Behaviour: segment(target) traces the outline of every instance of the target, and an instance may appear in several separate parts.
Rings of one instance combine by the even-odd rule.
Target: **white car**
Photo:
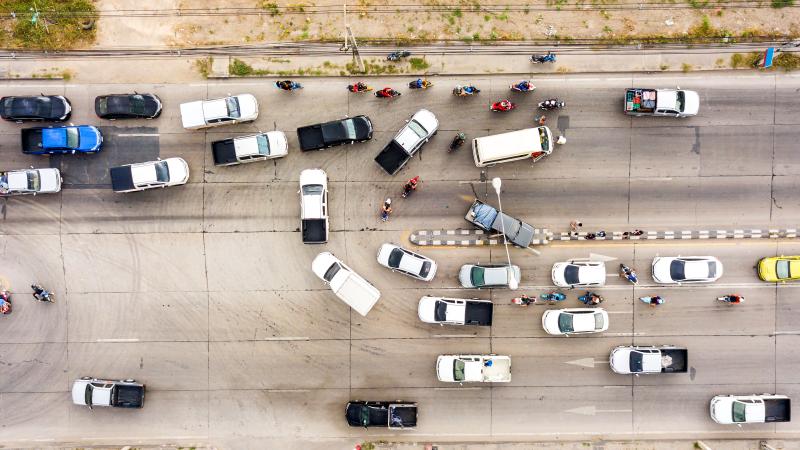
[[[515,265],[483,265],[468,264],[461,267],[459,274],[459,280],[462,286],[466,288],[500,288],[518,286],[521,279],[521,272],[519,267]],[[512,277],[514,281],[512,284]]]
[[[555,263],[552,268],[551,275],[553,283],[557,286],[562,287],[575,287],[604,286],[606,279],[606,272],[605,263],[601,261],[581,260],[575,260]]]
[[[285,133],[277,130],[252,135],[242,136],[212,142],[212,155],[216,166],[227,166],[284,157],[288,154],[288,143]]]
[[[377,260],[380,265],[414,278],[425,281],[429,281],[433,279],[437,270],[437,266],[435,262],[429,258],[402,248],[394,244],[388,243],[384,243],[380,248],[377,256]]]
[[[188,164],[182,158],[175,157],[162,160],[150,161],[109,168],[112,183],[112,187],[115,192],[126,192],[141,191],[155,188],[182,185],[188,181],[189,175]]]
[[[450,298],[430,296],[423,296],[418,305],[418,316],[422,322],[443,325],[459,325],[492,326],[493,304],[491,300],[475,299],[466,299]]]
[[[542,317],[542,325],[544,330],[551,335],[563,335],[578,334],[599,333],[607,330],[609,325],[608,313],[603,308],[566,308],[568,309],[550,310],[546,311]]]
[[[704,283],[714,282],[723,275],[723,265],[718,259],[712,256],[679,256],[675,257],[654,257],[652,264],[652,273],[654,281],[661,284]]]
[[[30,169],[14,170],[6,172],[0,172],[0,196],[4,196],[45,193],[56,193],[60,191],[62,180],[59,169],[51,168],[34,169],[32,166]]]
[[[184,103],[180,105],[182,124],[185,129],[198,129],[238,123],[253,122],[258,116],[258,102],[252,94],[240,94],[222,98]]]

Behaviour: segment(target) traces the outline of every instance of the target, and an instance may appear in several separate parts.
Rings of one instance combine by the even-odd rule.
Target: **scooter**
[[[623,264],[620,264],[620,276],[635,285],[639,284],[638,283],[638,278],[634,270],[628,267]]]
[[[518,92],[531,92],[535,91],[536,87],[528,80],[524,80],[518,83],[514,84],[510,86],[511,91]]]
[[[419,181],[419,176],[413,178],[414,182],[413,185],[410,179],[403,187],[402,198],[407,198],[411,193],[415,191]]]
[[[540,299],[551,303],[552,304],[562,301],[566,300],[566,295],[558,291],[554,291],[549,293],[541,294]]]
[[[418,79],[408,83],[408,87],[411,89],[426,89],[433,86],[433,83],[430,82],[424,79]]]
[[[348,85],[347,88],[350,92],[357,93],[367,92],[373,90],[373,88],[361,82],[359,82],[352,85]]]
[[[549,52],[545,55],[539,55],[535,54],[530,57],[531,62],[537,64],[548,63],[554,63],[556,60],[556,56],[554,52]]]
[[[491,105],[490,110],[494,112],[504,112],[512,110],[516,108],[516,104],[513,103],[507,100],[501,100],[503,101],[496,102]]]
[[[411,52],[403,50],[399,50],[391,53],[387,56],[387,60],[390,61],[398,61],[402,58],[410,56]]]
[[[462,132],[459,132],[453,139],[450,144],[449,146],[448,153],[455,151],[463,145],[466,139],[466,134]]]
[[[537,303],[537,298],[535,297],[530,297],[526,295],[522,295],[521,297],[517,297],[512,299],[510,303],[521,306],[529,306],[529,305]]]
[[[604,298],[592,292],[588,291],[586,293],[578,298],[580,302],[584,303],[587,306],[592,306],[597,305],[603,302]]]
[[[646,304],[650,305],[651,307],[655,307],[664,303],[665,303],[665,300],[659,296],[649,296],[647,297],[640,297],[639,300]]]
[[[731,304],[734,304],[743,303],[745,300],[744,296],[737,295],[733,294],[730,295],[727,295],[720,297],[717,298],[717,300],[725,303]]]
[[[0,314],[10,314],[12,309],[11,300],[11,293],[6,290],[0,290]]]
[[[557,99],[548,99],[538,104],[538,108],[545,111],[550,110],[560,109],[566,106],[565,102],[561,101]]]
[[[390,88],[384,88],[383,90],[377,91],[376,91],[374,95],[379,98],[389,98],[396,97],[401,95],[401,93],[397,91]]]
[[[30,289],[34,290],[32,294],[35,300],[46,302],[55,303],[55,297],[53,293],[46,290],[37,284],[32,284]]]
[[[280,82],[275,82],[275,86],[279,88],[280,89],[288,91],[292,91],[303,88],[303,86],[299,83],[293,81],[289,83],[288,89],[282,86]]]
[[[471,85],[465,86],[457,85],[453,90],[453,95],[458,96],[469,96],[474,95],[480,93],[480,89],[476,87]]]

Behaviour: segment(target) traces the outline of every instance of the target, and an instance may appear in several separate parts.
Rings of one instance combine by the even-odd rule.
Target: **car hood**
[[[79,133],[79,143],[78,150],[87,151],[91,151],[99,149],[103,140],[99,129],[93,126],[86,125],[78,127]]]
[[[439,125],[438,121],[433,113],[425,109],[421,109],[416,113],[412,116],[412,120],[416,121],[425,128],[428,132],[429,136],[438,130]]]
[[[453,372],[454,362],[457,356],[447,355],[440,355],[437,359],[436,370],[437,368],[437,376],[440,381],[446,381],[451,382],[455,381]]]
[[[712,399],[710,405],[710,411],[712,419],[716,422],[722,424],[732,424],[732,410],[733,398],[725,396],[717,396]]]
[[[551,275],[552,280],[555,285],[565,287],[563,286],[568,286],[564,277],[565,267],[569,264],[564,262],[560,263],[555,263],[552,268]]]
[[[367,116],[361,116],[352,117],[352,119],[356,133],[356,140],[367,140],[372,138],[373,130],[372,124],[370,120]]]
[[[672,283],[676,282],[672,279],[670,272],[670,265],[674,258],[658,257],[653,260],[652,267],[652,275],[655,282],[662,283]]]
[[[418,306],[418,316],[421,321],[427,323],[438,323],[435,319],[435,312],[436,302],[440,299],[437,297],[427,296],[423,296],[420,300]]]
[[[629,347],[617,347],[610,353],[610,367],[615,373],[622,374],[630,374],[630,356],[632,349]]]
[[[543,328],[548,334],[555,335],[559,335],[563,334],[560,330],[558,326],[558,322],[561,312],[558,310],[548,310],[543,314],[542,319],[542,324]]]
[[[240,117],[238,120],[242,121],[255,120],[258,116],[258,104],[256,99],[253,95],[249,94],[241,94],[236,96],[238,100],[239,104]]]
[[[286,136],[284,132],[278,131],[271,131],[266,133],[267,138],[269,143],[270,151],[270,156],[283,156],[288,154],[288,141]]]
[[[58,193],[61,189],[61,183],[62,181],[59,170],[55,168],[46,168],[42,169],[38,169],[40,180],[40,193]]]
[[[327,174],[321,169],[305,169],[300,173],[299,182],[301,187],[307,185],[321,185],[327,187]]]
[[[470,275],[473,265],[465,265],[460,268],[459,274],[459,280],[462,286],[467,288],[476,287],[472,283],[471,277]]]
[[[377,260],[380,264],[388,267],[389,258],[392,251],[398,247],[395,244],[385,243],[380,247],[377,257]]]
[[[328,269],[335,263],[338,263],[339,261],[334,255],[329,252],[321,252],[316,256],[312,262],[312,270],[321,280],[325,281],[323,277]]]
[[[699,110],[699,96],[697,92],[696,91],[684,91],[684,108],[683,115],[694,115],[698,114]]]
[[[73,384],[71,394],[73,403],[79,405],[86,405],[85,398],[86,385],[90,384],[90,380],[76,380]]]
[[[189,172],[189,167],[184,159],[176,157],[168,158],[164,161],[167,163],[169,171],[169,185],[182,184],[188,182]]]

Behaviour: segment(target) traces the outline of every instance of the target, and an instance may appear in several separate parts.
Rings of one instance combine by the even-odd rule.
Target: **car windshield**
[[[409,128],[421,139],[426,137],[428,133],[427,132],[424,127],[423,127],[417,122],[413,120],[408,123]]]
[[[643,367],[643,353],[636,351],[630,352],[630,372],[641,372]]]
[[[431,267],[431,263],[428,261],[424,261],[421,268],[420,272],[420,276],[422,277],[426,277],[429,273]]]
[[[256,139],[257,142],[258,152],[261,155],[269,155],[270,153],[269,142],[266,136],[262,135],[258,135]]]
[[[714,278],[716,275],[716,263],[712,261],[708,261],[708,278]]]
[[[67,140],[67,147],[75,149],[79,147],[80,140],[79,139],[79,132],[77,128],[73,127],[66,128]]]
[[[670,275],[672,279],[677,281],[685,279],[685,261],[675,260],[670,263]]]
[[[559,316],[558,326],[559,324],[559,330],[563,333],[574,332],[573,323],[573,315],[566,313],[561,313]]]
[[[746,421],[746,404],[742,402],[738,401],[734,401],[732,407],[732,421],[738,423]]]
[[[473,286],[482,286],[485,284],[484,277],[485,273],[485,269],[480,267],[476,266],[472,268],[470,275],[471,281]]]
[[[463,381],[465,378],[465,362],[460,360],[455,360],[453,370],[454,381]]]
[[[684,111],[685,103],[685,94],[682,90],[677,92],[676,101],[676,107],[677,111],[683,112]]]
[[[323,186],[318,184],[315,184],[311,185],[304,185],[302,188],[303,195],[321,195],[323,191]]]
[[[27,176],[28,186],[29,190],[36,191],[40,191],[40,178],[38,170],[36,171],[31,171],[27,172]]]
[[[157,182],[169,182],[169,172],[168,165],[166,161],[158,161],[154,166],[156,177]]]
[[[604,318],[603,314],[597,313],[594,314],[595,324],[595,329],[597,330],[601,330],[604,326]]]
[[[550,146],[549,139],[548,135],[544,127],[540,127],[539,130],[541,149],[543,151],[548,151]]]
[[[333,263],[325,273],[323,277],[325,281],[330,282],[338,272],[341,268],[341,266],[337,263]]]
[[[145,115],[145,101],[143,96],[138,94],[130,96],[131,112],[138,115]]]
[[[107,97],[103,97],[98,100],[97,108],[99,113],[102,114],[106,114],[108,111],[108,99]]]
[[[790,277],[790,266],[789,261],[779,260],[776,264],[776,270],[777,278],[781,279],[785,279]]]
[[[232,118],[238,118],[241,116],[239,108],[239,103],[237,98],[233,97],[229,97],[225,99],[228,112],[228,116]]]
[[[579,283],[579,267],[571,264],[566,266],[564,273],[564,277],[567,284],[575,284]]]
[[[404,253],[401,249],[396,248],[391,251],[388,259],[388,263],[389,267],[394,268],[398,268],[403,257]]]
[[[370,414],[369,407],[365,406],[362,406],[360,412],[360,419],[362,426],[366,426],[370,425]]]
[[[8,97],[4,100],[3,107],[7,114],[8,113],[12,110],[13,106],[14,98],[12,97]]]
[[[353,120],[349,119],[342,122],[343,125],[347,139],[351,139],[354,140],[356,139],[356,135],[355,124]]]

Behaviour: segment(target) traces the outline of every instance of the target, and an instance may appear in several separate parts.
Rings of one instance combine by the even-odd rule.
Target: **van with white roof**
[[[484,167],[502,163],[522,160],[530,158],[534,163],[552,153],[554,148],[554,143],[550,129],[544,125],[539,127],[526,129],[499,134],[475,138],[472,142],[474,162],[477,167]]]

